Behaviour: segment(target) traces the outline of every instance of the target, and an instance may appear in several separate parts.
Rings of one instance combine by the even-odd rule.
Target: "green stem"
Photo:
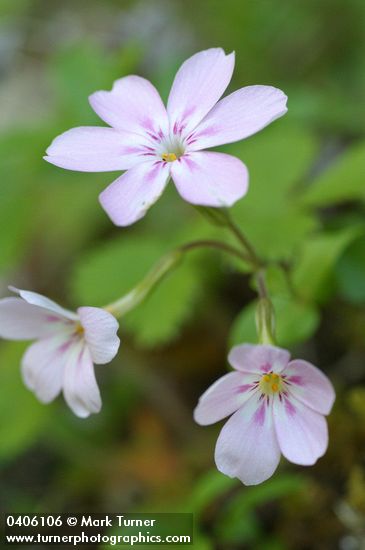
[[[172,252],[159,260],[142,281],[135,286],[131,291],[116,301],[104,307],[104,309],[108,311],[118,318],[124,315],[141,303],[152,290],[164,277],[168,272],[178,265],[182,258],[183,254],[181,251],[177,250]]]
[[[235,238],[240,244],[244,250],[248,262],[252,267],[255,272],[266,264],[262,261],[259,257],[250,241],[237,225],[232,219],[228,210],[224,208],[203,207],[195,206],[196,210],[206,218],[214,225],[224,227],[230,231]]]
[[[258,292],[259,298],[264,299],[269,299],[269,294],[266,283],[265,277],[265,273],[263,270],[259,270],[256,275],[256,279],[258,290]]]
[[[234,247],[222,242],[213,240],[197,240],[180,246],[159,260],[142,281],[135,286],[131,291],[116,301],[105,306],[104,309],[108,311],[118,318],[126,314],[140,304],[165,276],[169,272],[179,264],[185,253],[200,248],[206,247],[213,248],[226,252],[247,263],[249,260],[245,253],[239,250]]]
[[[220,241],[212,240],[197,240],[199,241],[194,241],[181,246],[178,250],[187,251],[192,250],[197,248],[206,247],[215,248],[222,251],[226,252],[242,260],[246,263],[250,263],[250,259],[249,256],[234,247]]]
[[[226,226],[240,243],[248,255],[252,264],[255,269],[258,269],[264,265],[264,262],[260,259],[253,246],[249,240],[244,234],[233,220],[227,210],[223,210],[225,216],[226,222]]]
[[[275,315],[274,310],[268,291],[266,284],[264,270],[259,270],[256,275],[256,279],[259,297],[256,312],[256,326],[260,344],[275,345]]]
[[[275,341],[274,335],[275,325],[275,319],[274,310],[265,281],[265,273],[264,269],[266,264],[259,256],[250,241],[231,217],[229,211],[225,209],[219,209],[200,207],[198,209],[212,224],[227,228],[242,247],[245,255],[254,272],[257,285],[258,296],[259,296],[256,313],[256,325],[260,343],[273,345]]]

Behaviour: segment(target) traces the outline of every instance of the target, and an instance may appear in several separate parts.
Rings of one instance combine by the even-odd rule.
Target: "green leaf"
[[[27,344],[12,343],[1,344],[0,357],[1,370],[0,379],[2,391],[2,397],[0,401],[0,414],[3,420],[0,426],[0,461],[8,461],[17,456],[36,443],[36,439],[45,426],[47,415],[46,407],[39,403],[31,392],[25,388],[20,375],[20,363]]]
[[[194,305],[200,294],[201,285],[199,275],[194,267],[194,263],[190,258],[184,260],[183,264],[178,266],[172,273],[167,276],[149,297],[142,306],[129,313],[125,320],[126,327],[135,333],[138,341],[142,345],[148,346],[165,343],[176,338],[179,334],[182,326],[192,313]]]
[[[281,475],[270,479],[263,484],[251,487],[244,488],[231,498],[222,515],[219,519],[216,530],[219,540],[226,542],[238,542],[243,543],[257,538],[260,534],[260,525],[254,513],[257,506],[276,500],[302,489],[304,485],[304,479],[297,475]]]
[[[336,278],[340,292],[345,299],[355,304],[364,303],[365,301],[365,240],[363,235],[361,238],[357,239],[349,246],[337,264],[336,269]]]
[[[50,80],[53,85],[58,107],[63,116],[68,118],[73,125],[94,123],[99,124],[100,120],[91,108],[88,102],[88,96],[95,91],[102,89],[111,90],[114,81],[134,71],[136,64],[140,57],[141,53],[138,47],[134,45],[125,47],[116,54],[112,54],[102,49],[96,42],[88,41],[81,41],[56,52],[50,62]]]
[[[313,181],[308,189],[302,196],[302,202],[307,206],[326,206],[344,201],[365,198],[365,142],[360,142],[347,149],[343,154],[338,156],[330,166],[325,170]]]
[[[171,235],[170,246],[168,236],[163,240],[159,235],[141,236],[124,236],[98,248],[81,259],[77,265],[72,281],[73,294],[79,303],[97,305],[101,306],[115,300],[132,289],[137,283],[141,281],[159,258],[173,248],[178,237]],[[133,311],[121,320],[121,325],[132,332],[140,344],[150,346],[165,343],[177,336],[183,324],[192,312],[193,305],[200,293],[201,284],[195,261],[191,258],[187,258],[172,273],[168,274],[147,299]]]
[[[244,141],[233,144],[224,148],[231,154],[237,154],[247,165],[250,171],[251,187],[248,195],[255,195],[255,198],[263,198],[267,202],[293,188],[297,183],[301,182],[315,160],[319,152],[318,141],[311,132],[284,118],[278,120],[261,132]]]
[[[51,171],[48,177],[43,176],[36,190],[39,208],[33,215],[33,230],[42,243],[46,257],[52,257],[52,267],[56,267],[59,262],[64,262],[66,257],[78,251],[83,245],[101,232],[104,227],[108,227],[109,221],[106,215],[98,203],[98,195],[107,184],[107,180],[99,175],[89,174],[87,178],[71,172],[59,173],[57,168]],[[57,250],[57,256],[54,255],[54,250]],[[46,226],[48,231],[43,231]]]
[[[215,546],[213,546],[214,543],[205,535],[195,531],[194,536],[194,550],[214,550]]]
[[[298,292],[305,300],[320,300],[325,294],[327,280],[336,263],[346,248],[357,236],[363,230],[359,227],[351,227],[327,233],[321,233],[311,239],[305,243],[297,260],[292,273],[292,281]]]
[[[0,189],[0,217],[4,230],[0,232],[0,269],[12,267],[26,250],[30,240],[34,222],[34,213],[40,211],[32,207],[36,202],[34,189],[38,181],[39,167],[44,161],[40,160],[35,151],[41,150],[47,130],[41,127],[16,129],[0,135],[0,148],[1,152],[0,175],[1,184]]]
[[[193,492],[186,506],[186,510],[195,514],[200,515],[204,510],[206,508],[217,499],[230,491],[233,487],[238,485],[238,480],[224,475],[214,468],[203,475],[197,482]]]
[[[2,182],[0,189],[0,216],[6,231],[0,232],[0,269],[12,267],[32,249],[32,241],[37,240],[38,253],[54,257],[54,249],[59,251],[51,266],[56,268],[57,262],[63,262],[65,257],[78,249],[104,225],[109,223],[107,217],[98,204],[98,195],[108,182],[104,174],[79,174],[61,170],[50,165],[42,159],[42,155],[51,138],[52,130],[48,127],[31,127],[26,129],[17,129],[0,136],[0,148],[4,156],[0,165],[0,178]]]
[[[318,311],[314,306],[307,303],[299,302],[289,297],[277,296],[272,298],[275,313],[276,337],[278,345],[285,347],[289,347],[304,341],[311,337],[317,328],[320,320]],[[232,345],[237,345],[245,342],[250,343],[257,343],[257,338],[255,318],[256,308],[257,302],[255,301],[242,310],[235,320],[232,327],[231,332],[230,341]]]
[[[12,16],[13,17],[21,15],[27,12],[31,6],[33,0],[19,0],[17,3],[12,0],[1,0],[0,5],[0,17],[7,16],[6,17]],[[4,21],[9,22],[4,17]]]
[[[247,164],[250,174],[250,187],[247,195],[232,208],[232,216],[260,253],[266,258],[288,257],[292,252],[316,226],[316,221],[312,214],[303,208],[297,200],[294,191],[295,185],[302,181],[312,164],[317,153],[317,144],[312,135],[299,128],[277,121],[274,126],[266,129],[261,133],[248,140],[225,149],[226,151],[239,157]]]

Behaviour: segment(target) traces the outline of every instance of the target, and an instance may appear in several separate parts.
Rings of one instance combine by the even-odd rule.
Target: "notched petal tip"
[[[225,57],[232,58],[233,62],[235,62],[235,52],[234,50],[228,54],[224,54],[227,56]]]

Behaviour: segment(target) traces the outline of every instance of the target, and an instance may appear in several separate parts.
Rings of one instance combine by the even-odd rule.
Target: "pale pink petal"
[[[67,328],[63,319],[53,314],[51,315],[45,310],[26,302],[20,298],[10,297],[0,300],[0,337],[5,339],[16,340],[29,340],[44,337]]]
[[[22,374],[25,385],[32,391],[41,402],[48,403],[54,399],[60,392],[62,388],[63,373],[72,342],[67,336],[57,336],[42,339],[30,346],[26,351],[22,359]]]
[[[288,398],[284,396],[280,399],[275,400],[273,409],[275,429],[282,454],[290,461],[296,464],[303,465],[311,465],[315,463],[319,457],[323,456],[328,446],[328,431],[325,417],[303,404],[292,396]]]
[[[261,375],[271,371],[279,373],[286,367],[290,359],[290,355],[288,351],[284,349],[268,345],[256,345],[244,344],[233,347],[228,356],[228,360],[232,367],[240,371],[251,373],[255,372]]]
[[[195,54],[183,63],[176,75],[169,95],[167,109],[170,120],[170,127],[173,132],[185,134],[194,129],[220,98],[231,80],[234,67],[234,52],[228,55],[220,48],[212,48]]]
[[[168,163],[158,162],[145,162],[129,170],[110,185],[100,194],[99,199],[102,206],[114,223],[119,226],[127,226],[135,222],[144,216],[151,205],[155,203],[163,191],[167,183],[169,176],[169,170]]]
[[[269,478],[277,468],[280,458],[280,452],[274,429],[272,415],[272,401],[268,404],[266,400],[259,400],[258,395],[254,395],[227,421],[220,434],[216,444],[215,459],[218,469],[226,475],[240,479],[245,485],[254,485],[262,482]]]
[[[311,364],[303,360],[292,360],[283,373],[286,376],[285,381],[289,386],[290,394],[292,394],[303,403],[321,414],[328,415],[333,405],[335,398],[335,393],[332,385],[329,379],[321,371]]]
[[[232,206],[235,202],[246,194],[248,186],[248,171],[244,164],[238,159],[232,156],[220,153],[206,152],[199,152],[185,155],[175,162],[171,163],[171,175],[180,195],[187,201],[193,204],[217,207],[227,207]]]
[[[150,151],[146,148],[147,142],[135,134],[117,131],[111,128],[95,127],[78,127],[65,132],[54,139],[46,152],[45,160],[59,167],[71,170],[86,172],[97,172],[125,170],[148,158]]]
[[[161,134],[168,134],[169,124],[165,107],[158,92],[152,84],[147,80],[136,75],[132,75],[121,78],[115,82],[111,91],[99,91],[91,95],[89,99],[91,106],[101,119],[111,126],[117,129],[152,137],[153,139]]]
[[[106,311],[100,308],[90,307],[79,307],[78,312],[81,324],[84,329],[84,337],[91,354],[92,361],[96,364],[104,364],[109,362],[114,358],[118,351],[120,343],[120,339],[117,335],[119,324],[113,315]]]
[[[8,288],[18,294],[28,303],[45,309],[60,316],[70,320],[78,320],[78,317],[75,313],[60,306],[55,302],[44,296],[40,294],[30,291],[18,289],[12,286]]]
[[[253,382],[257,380],[257,376],[234,372],[230,372],[219,379],[200,397],[199,402],[194,412],[194,418],[197,423],[201,425],[206,425],[214,423],[230,415],[241,407],[246,400],[251,397],[255,389]]]
[[[63,391],[66,402],[77,417],[85,418],[91,414],[100,412],[102,404],[99,389],[95,378],[94,367],[88,347],[81,341],[79,344],[72,347],[72,351],[69,355],[64,371],[63,382]]]
[[[218,102],[202,121],[188,140],[189,144],[189,150],[199,150],[241,140],[257,132],[287,112],[286,104],[287,96],[280,90],[271,86],[262,86],[258,85],[245,87],[234,92]]]

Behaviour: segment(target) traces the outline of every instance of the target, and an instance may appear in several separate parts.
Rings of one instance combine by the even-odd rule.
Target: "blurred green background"
[[[231,343],[256,340],[254,325],[255,292],[249,276],[217,252],[194,253],[142,306],[121,321],[122,346],[118,357],[108,366],[95,367],[104,402],[101,414],[82,421],[73,416],[61,399],[44,407],[23,387],[18,366],[26,344],[0,343],[0,485],[1,511],[74,512],[190,511],[196,514],[196,550],[360,549],[365,547],[365,94],[365,2],[361,0],[143,0],[139,1],[95,0],[0,0],[0,292],[6,297],[8,284],[41,292],[71,308],[81,305],[103,305],[129,290],[164,252],[190,239],[213,236],[229,241],[223,230],[211,226],[179,198],[172,185],[142,221],[124,231],[113,226],[97,202],[98,193],[115,178],[115,174],[82,174],[61,170],[41,160],[47,146],[56,135],[74,126],[102,124],[90,109],[86,97],[97,89],[110,89],[114,79],[133,72],[151,79],[166,99],[176,68],[190,54],[215,45],[236,53],[236,69],[229,90],[251,84],[271,84],[284,90],[289,96],[289,113],[253,138],[222,149],[238,156],[249,166],[251,181],[249,194],[233,208],[233,215],[263,256],[286,267],[270,267],[267,278],[276,308],[278,343],[322,368],[335,384],[338,396],[330,421],[330,449],[315,467],[305,469],[283,462],[272,479],[260,486],[247,488],[215,471],[213,453],[220,425],[204,428],[194,425],[191,414],[200,394],[227,369],[226,354]]]

